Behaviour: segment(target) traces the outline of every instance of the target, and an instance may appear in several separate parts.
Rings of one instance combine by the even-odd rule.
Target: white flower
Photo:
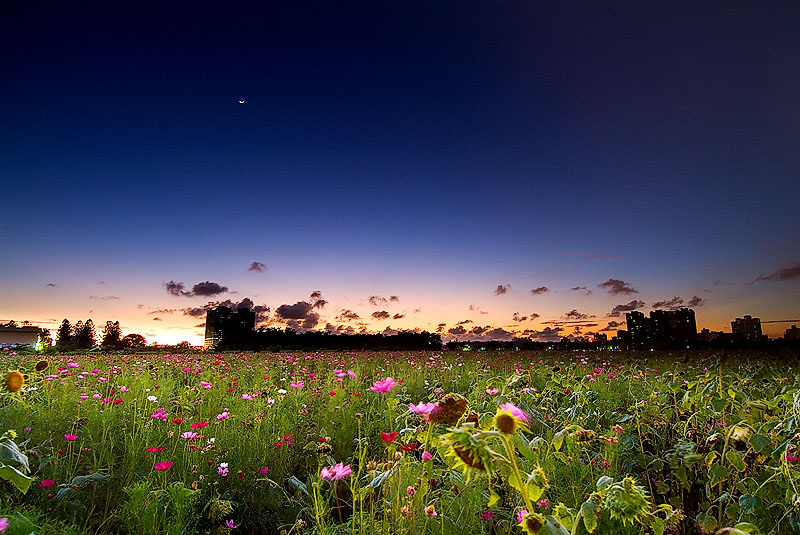
[[[156,396],[152,395],[151,395],[147,397],[147,400],[151,402],[156,402],[158,400]]]
[[[279,394],[286,394],[287,392],[287,390],[283,389],[278,389],[277,392]]]

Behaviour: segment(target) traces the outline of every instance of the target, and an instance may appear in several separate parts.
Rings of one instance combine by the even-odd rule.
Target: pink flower
[[[292,388],[299,389],[303,388],[304,387],[304,383],[303,381],[299,381],[297,382],[291,382],[289,386]]]
[[[417,405],[409,404],[408,406],[410,411],[416,414],[429,414],[437,406],[433,403],[428,403],[420,401]]]
[[[164,471],[168,470],[172,467],[174,463],[172,461],[168,461],[166,462],[162,462],[155,465],[154,468],[155,470]]]
[[[55,483],[55,481],[51,479],[45,479],[41,481],[40,480],[39,487],[42,488],[46,489],[52,487]]]
[[[524,422],[529,422],[528,415],[514,404],[509,402],[500,405],[500,409],[509,413],[514,417]]]
[[[190,427],[193,429],[197,429],[206,427],[209,425],[207,421],[202,421],[198,422],[192,423]]]
[[[493,514],[491,510],[483,511],[480,515],[480,520],[484,521],[488,521],[492,518]]]
[[[186,431],[180,435],[181,438],[189,440],[195,439],[199,437],[201,435],[199,435],[195,432],[190,431]]]
[[[519,511],[517,515],[517,519],[518,523],[522,523],[524,519],[524,518],[528,513],[529,512],[525,509],[523,509]]]
[[[230,529],[235,529],[239,527],[241,525],[239,524],[235,524],[234,521],[229,519],[230,520],[226,520],[226,526]]]
[[[343,465],[343,463],[339,463],[329,467],[325,467],[321,469],[320,475],[322,479],[326,479],[331,481],[335,481],[339,479],[345,478],[350,476],[352,472],[350,465]]]
[[[380,433],[381,438],[383,442],[388,443],[392,442],[396,439],[399,434],[397,431],[389,433],[383,432]]]
[[[9,522],[7,518],[6,517],[2,517],[1,519],[0,517],[0,531],[5,531],[8,527],[9,526]],[[8,348],[4,348],[5,351]]]
[[[546,499],[540,499],[536,504],[536,505],[545,509],[549,509],[550,507],[549,501]]]
[[[264,466],[259,469],[259,474],[261,474],[263,475],[268,473],[269,469],[268,467]]]
[[[493,388],[487,388],[486,391],[487,394],[491,394],[492,395],[497,394],[499,393],[499,389]]]
[[[217,419],[220,420],[227,419],[229,416],[229,412],[226,410],[223,411],[223,412],[217,415]]]
[[[64,435],[65,440],[69,441],[73,441],[77,439],[78,438],[77,435],[67,433],[67,434]]]
[[[162,451],[166,450],[165,449],[164,447],[153,447],[151,448],[146,448],[147,453],[148,452],[155,453]]]
[[[422,459],[426,461],[431,459],[431,455],[428,451],[424,451],[422,454]]]
[[[789,453],[786,453],[786,458],[787,462],[796,462],[798,459],[798,457],[793,455]]]
[[[369,390],[380,393],[387,393],[391,389],[397,385],[396,381],[391,377],[387,377],[384,379],[375,381],[372,386]]]

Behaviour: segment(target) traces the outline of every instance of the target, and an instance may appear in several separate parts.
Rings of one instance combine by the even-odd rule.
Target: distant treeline
[[[221,350],[233,350],[300,349],[369,350],[442,350],[442,341],[440,336],[426,331],[418,332],[400,332],[394,335],[372,334],[336,334],[324,331],[309,331],[300,333],[292,329],[263,328],[258,330],[230,336],[222,340],[216,349]]]

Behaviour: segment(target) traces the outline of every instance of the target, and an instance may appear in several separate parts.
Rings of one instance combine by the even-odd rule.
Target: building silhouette
[[[238,338],[251,332],[255,329],[255,313],[248,308],[240,308],[234,313],[230,308],[223,306],[219,306],[214,309],[207,310],[204,346],[206,349],[218,346],[225,338]]]
[[[665,347],[693,342],[697,336],[697,328],[694,310],[686,308],[675,310],[655,310],[650,312],[649,317],[638,311],[626,312],[626,319],[629,339],[631,347]]]
[[[749,315],[746,315],[742,318],[736,318],[731,324],[733,337],[736,341],[759,342],[766,339],[762,333],[760,318],[754,318]]]
[[[796,325],[792,325],[791,327],[785,330],[784,335],[784,340],[800,340],[800,329]]]

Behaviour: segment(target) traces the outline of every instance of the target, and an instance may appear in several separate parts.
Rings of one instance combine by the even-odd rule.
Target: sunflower
[[[43,359],[38,361],[35,366],[35,370],[36,372],[40,372],[44,370],[49,367],[49,363],[48,361]]]
[[[24,384],[24,376],[19,371],[15,370],[8,373],[5,377],[5,381],[8,391],[13,392],[17,392],[21,390]]]

